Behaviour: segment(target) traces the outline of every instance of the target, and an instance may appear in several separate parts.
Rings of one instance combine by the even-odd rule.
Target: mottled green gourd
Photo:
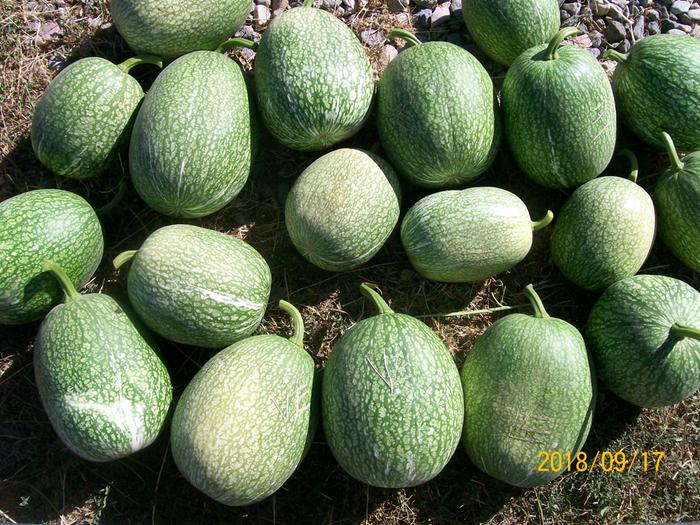
[[[289,303],[281,301],[279,306],[293,317],[294,334],[290,340],[274,335],[260,335],[243,340],[219,352],[204,365],[184,391],[173,417],[171,441],[173,456],[180,471],[197,488],[212,498],[227,505],[238,506],[252,504],[273,494],[291,475],[302,460],[309,437],[315,429],[310,424],[314,362],[303,346],[303,323],[299,312]]]
[[[374,290],[365,284],[361,289],[377,307],[379,314],[358,323],[344,334],[333,350],[325,366],[322,387],[322,422],[329,447],[340,466],[356,479],[373,486],[395,488],[419,485],[437,476],[452,456],[458,444],[462,427],[463,402],[458,370],[449,351],[429,327],[420,321],[408,315],[394,313]]]
[[[133,258],[128,275],[128,294],[133,308],[150,329],[167,339],[180,343],[212,348],[222,348],[251,334],[260,324],[266,309],[271,287],[271,273],[266,261],[253,247],[241,240],[223,233],[191,225],[178,224],[162,227],[151,234],[138,251],[128,251],[121,254],[113,261],[116,269]]]
[[[616,281],[637,273],[645,262],[651,249],[655,236],[656,220],[653,202],[648,193],[636,183],[637,173],[637,160],[630,152],[633,164],[631,179],[611,176],[598,177],[578,188],[565,203],[554,225],[551,244],[552,260],[564,276],[582,288],[593,291],[604,289]]]
[[[670,136],[664,132],[669,154],[672,164],[661,176],[654,193],[658,217],[658,225],[660,237],[676,256],[687,266],[695,271],[700,273],[700,151],[694,152],[684,157],[681,161]]]
[[[158,76],[145,98],[135,122],[130,144],[129,161],[132,183],[143,200],[158,212],[178,218],[196,218],[214,213],[230,202],[241,190],[247,180],[251,165],[251,138],[249,105],[245,82],[239,66],[229,58],[218,52],[198,51],[181,57],[172,63]]]
[[[436,193],[423,198],[409,210],[403,220],[401,228],[401,241],[413,267],[425,278],[442,282],[466,282],[479,281],[509,269],[524,259],[532,247],[533,232],[546,227],[554,217],[551,211],[541,220],[536,222],[531,221],[527,207],[517,196],[503,189],[491,187],[477,187],[463,190],[453,190]]]
[[[465,0],[462,5],[463,16],[470,34],[481,50],[494,60],[508,66],[523,52],[534,46],[546,43],[556,34],[560,26],[560,18],[559,3],[555,0]]]
[[[81,197],[71,192],[54,189],[41,189],[27,192],[10,198],[0,203],[0,325],[14,325],[39,320],[61,299],[61,290],[57,282],[42,269],[43,261],[49,259],[62,266],[74,287],[80,288],[91,279],[102,258],[104,242],[101,225],[92,207]]]
[[[461,374],[465,406],[463,444],[472,462],[485,473],[509,484],[521,487],[541,486],[560,475],[564,470],[540,472],[538,468],[542,461],[541,451],[574,457],[585,443],[592,423],[596,389],[588,354],[581,334],[569,323],[547,315],[540,299],[530,284],[525,291],[535,310],[535,316],[516,313],[507,316],[494,323],[477,341],[467,357]]]
[[[610,162],[615,147],[617,126],[614,98],[607,75],[595,58],[587,51],[571,45],[560,45],[566,37],[579,33],[576,28],[564,28],[552,38],[549,44],[533,47],[519,56],[508,71],[503,85],[502,100],[506,135],[512,152],[518,165],[526,175],[539,184],[553,188],[574,188],[600,175]]]
[[[271,134],[284,145],[295,150],[312,151],[323,150],[355,134],[363,125],[369,110],[374,91],[372,71],[369,60],[358,40],[346,25],[329,13],[313,7],[302,6],[288,10],[273,19],[263,34],[256,57],[255,76],[258,105],[262,118]]]
[[[295,182],[286,200],[285,209],[285,221],[291,240],[302,255],[318,267],[330,271],[346,271],[361,265],[371,259],[384,244],[398,222],[401,196],[399,182],[391,166],[377,155],[357,149],[340,149],[324,155],[309,166]]]
[[[137,52],[154,54],[170,60],[195,50],[213,50],[242,26],[252,7],[251,2],[247,0],[112,0],[110,6],[115,26],[130,47]]]
[[[618,61],[612,84],[621,118],[630,129],[648,143],[660,149],[665,147],[661,132],[668,132],[680,150],[700,150],[700,91],[700,40],[694,36],[678,35],[654,35],[638,40],[627,55],[611,50],[606,51],[604,56]]]
[[[61,268],[47,261],[43,267],[55,276],[65,292],[65,303],[55,307],[42,323],[34,347],[34,365],[36,382],[41,400],[55,431],[66,446],[82,458],[92,461],[109,461],[121,458],[145,448],[156,439],[164,423],[172,397],[170,378],[165,367],[153,350],[141,336],[117,302],[105,294],[78,294]]]
[[[700,293],[688,284],[670,277],[655,275],[638,275],[616,282],[604,292],[591,311],[585,333],[595,363],[597,375],[606,387],[626,401],[642,407],[660,407],[672,405],[690,397],[700,388]]]
[[[404,38],[411,47],[401,52],[386,69],[379,83],[377,117],[378,129],[382,145],[391,163],[406,180],[419,186],[432,189],[458,186],[474,179],[483,173],[493,161],[499,147],[501,136],[499,111],[492,81],[483,67],[470,53],[455,45],[444,42],[432,42],[421,44],[412,34],[396,29],[391,34]]]
[[[135,65],[149,63],[162,66],[159,58],[144,56],[130,59],[118,65],[101,58],[93,57],[81,59],[62,70],[46,89],[35,108],[32,121],[31,142],[35,155],[46,168],[62,176],[79,179],[95,176],[106,170],[119,152],[127,145],[133,121],[144,94],[140,84],[128,73]]]

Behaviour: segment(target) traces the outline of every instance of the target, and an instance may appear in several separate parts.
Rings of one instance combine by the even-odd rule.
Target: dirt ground
[[[275,496],[248,508],[228,508],[195,491],[180,475],[167,448],[167,430],[151,448],[124,460],[105,464],[91,464],[69,453],[55,436],[38,399],[32,369],[32,343],[37,324],[18,327],[0,327],[0,522],[47,522],[59,524],[224,523],[330,524],[599,523],[700,520],[700,394],[674,407],[661,410],[639,410],[602,389],[599,395],[593,427],[584,451],[665,452],[658,473],[636,468],[629,473],[595,471],[567,474],[541,489],[519,490],[480,474],[460,449],[440,477],[425,485],[407,490],[372,489],[353,480],[338,467],[319,433],[305,462]],[[395,233],[378,255],[361,269],[337,275],[310,267],[295,251],[286,234],[281,205],[292,181],[315,157],[287,151],[267,138],[244,193],[218,214],[193,223],[244,237],[266,257],[273,274],[272,297],[260,333],[289,334],[289,321],[274,305],[283,297],[301,308],[306,324],[306,343],[320,369],[338,337],[350,326],[371,313],[359,292],[361,281],[377,283],[395,310],[419,316],[439,334],[461,364],[475,340],[502,312],[481,315],[443,316],[447,313],[509,305],[527,312],[521,290],[532,281],[551,314],[582,327],[595,296],[578,290],[561,276],[549,261],[549,229],[537,233],[532,253],[514,270],[476,285],[445,285],[424,281],[411,269]],[[84,56],[97,55],[118,61],[130,55],[110,23],[107,5],[101,0],[81,2],[0,0],[0,200],[35,188],[60,187],[82,194],[96,207],[111,200],[123,172],[118,164],[102,177],[82,183],[57,178],[42,168],[32,154],[29,135],[32,107],[48,82],[64,65]],[[172,222],[147,208],[131,190],[120,208],[105,221],[106,249],[104,262],[86,290],[103,292],[125,300],[124,276],[112,270],[109,261],[122,250],[137,248],[150,231]],[[479,184],[503,187],[521,196],[537,219],[550,207],[556,212],[566,198],[565,193],[545,190],[525,180],[504,150]],[[154,340],[173,377],[176,397],[212,352]],[[650,190],[666,162],[665,155],[652,152],[623,132],[620,143],[640,155],[640,183]],[[700,288],[700,277],[680,265],[659,242],[642,271],[675,276]],[[373,2],[352,29],[357,32],[369,26],[386,27],[396,23],[379,2]],[[347,144],[370,149],[377,141],[371,118],[367,128]],[[423,194],[405,187],[404,212]],[[146,88],[156,73],[143,68],[136,75]],[[608,173],[624,175],[625,159],[615,159]],[[504,72],[485,62],[498,84]],[[380,70],[378,47],[366,49]],[[238,54],[248,68],[250,61]]]

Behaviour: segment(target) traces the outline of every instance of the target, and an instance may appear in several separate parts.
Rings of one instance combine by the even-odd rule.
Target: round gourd
[[[71,192],[53,189],[43,189],[28,192],[12,197],[0,203],[0,304],[0,325],[15,325],[37,320],[44,316],[61,297],[61,291],[56,281],[43,271],[42,264],[44,260],[51,260],[62,266],[74,286],[79,288],[91,279],[102,258],[104,242],[101,225],[92,207],[81,197]]]
[[[485,473],[503,482],[520,487],[534,487],[543,485],[557,477],[564,470],[540,472],[538,468],[542,461],[541,451],[574,458],[583,446],[590,430],[595,402],[595,383],[583,338],[576,328],[561,319],[549,317],[532,287],[528,286],[526,292],[535,310],[535,316],[511,314],[494,323],[477,341],[467,356],[461,375],[464,391],[465,414],[462,442],[472,462]]]
[[[533,47],[519,56],[508,71],[503,85],[502,98],[506,136],[517,164],[526,175],[539,184],[552,188],[574,188],[600,175],[609,164],[615,148],[617,126],[614,98],[607,75],[595,58],[585,50],[569,45],[560,46],[563,39],[578,32],[576,28],[564,28],[552,38],[549,44]]]
[[[331,14],[316,8],[303,6],[291,9],[274,18],[262,36],[256,57],[255,72],[256,91],[260,113],[271,134],[284,145],[295,150],[312,151],[325,149],[355,134],[363,125],[369,110],[374,91],[372,71],[368,58],[358,40],[346,25]]]
[[[390,165],[378,156],[364,151],[352,149],[340,149],[327,154],[310,165],[296,181],[286,199],[285,212],[285,221],[291,240],[302,255],[316,266],[329,271],[345,271],[361,265],[372,258],[384,244],[397,223],[400,211],[400,189],[398,181]]]
[[[552,221],[552,212],[548,213],[541,221],[533,222],[525,205],[516,195],[502,189],[490,187],[477,187],[463,190],[453,190],[436,193],[423,198],[409,210],[403,220],[401,228],[401,240],[413,267],[425,278],[442,282],[469,282],[482,280],[511,268],[523,260],[530,250],[534,231],[545,227]]]
[[[378,315],[361,321],[344,334],[333,350],[325,366],[322,387],[322,422],[329,447],[340,466],[356,479],[373,486],[394,488],[414,486],[429,481],[441,471],[453,454],[459,441],[463,415],[463,403],[458,371],[450,354],[438,337],[422,322],[408,315],[394,313],[375,291],[363,284],[363,293],[371,298],[379,311]]]
[[[295,333],[290,340],[274,335],[261,335],[242,340],[218,353],[205,364],[183,392],[173,417],[171,440],[173,456],[180,471],[197,488],[212,498],[227,505],[238,506],[251,504],[270,496],[289,478],[303,458],[307,441],[312,432],[310,421],[314,375],[314,361],[303,348],[303,323],[297,310],[282,300],[279,305],[294,318]]]
[[[391,163],[406,180],[419,186],[432,189],[458,186],[474,179],[483,173],[493,161],[500,144],[500,117],[492,81],[483,67],[470,53],[455,45],[445,42],[432,42],[421,44],[414,36],[401,31],[394,31],[395,35],[404,37],[412,46],[401,52],[388,66],[380,81],[378,95],[377,122],[382,145]]]
[[[218,52],[198,51],[184,56],[171,63],[157,78],[145,98],[135,122],[130,144],[129,161],[132,182],[139,195],[150,207],[163,214],[181,218],[201,217],[216,212],[230,202],[240,191],[247,180],[251,165],[251,137],[249,105],[245,82],[239,67],[234,61]]]
[[[608,288],[595,304],[589,316],[586,334],[595,363],[598,377],[614,393],[629,402],[642,407],[659,407],[672,405],[690,397],[700,388],[700,293],[686,283],[670,277],[655,275],[637,275],[619,281]]]
[[[179,224],[162,227],[151,234],[138,251],[124,252],[115,259],[114,264],[117,268],[133,257],[128,276],[128,294],[135,311],[150,329],[167,339],[180,343],[215,348],[221,348],[250,335],[259,325],[266,309],[271,287],[271,275],[267,263],[255,249],[243,241],[219,232],[195,226]]]

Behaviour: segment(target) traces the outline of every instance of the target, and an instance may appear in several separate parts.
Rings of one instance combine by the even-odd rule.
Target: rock
[[[379,63],[382,70],[384,70],[397,55],[398,53],[397,49],[393,46],[387,43],[382,49],[379,55]]]
[[[253,19],[256,24],[261,25],[265,25],[269,21],[271,13],[269,7],[263,4],[264,5],[256,5],[253,10]]]
[[[585,33],[572,38],[571,41],[577,46],[585,49],[592,47],[592,41],[589,35]]]
[[[581,10],[581,4],[578,2],[573,2],[571,3],[564,3],[562,6],[562,10],[566,12],[570,15],[573,16],[578,14]]]
[[[598,59],[602,54],[601,50],[599,48],[595,47],[590,47],[585,49],[595,58]]]
[[[287,0],[272,0],[271,2],[271,6],[273,11],[276,12],[280,10],[284,10],[288,8],[289,6],[289,1]]]
[[[645,25],[645,19],[644,15],[639,15],[635,21],[632,27],[632,35],[635,40],[640,40],[644,37]]]
[[[341,0],[323,0],[322,2],[322,6],[323,8],[332,12],[336,10],[340,5],[341,4]]]
[[[432,9],[421,9],[413,13],[413,23],[415,27],[421,30],[429,29],[431,23],[432,15]]]
[[[450,4],[450,12],[453,17],[457,18],[462,19],[462,0],[453,0]]]
[[[619,44],[616,49],[618,51],[622,53],[627,53],[630,49],[632,45],[630,41],[626,39],[619,43]]]
[[[686,35],[692,28],[689,27],[687,32],[682,29],[672,29],[667,32],[667,34],[678,35]],[[683,27],[687,27],[689,26],[685,26]]]
[[[406,10],[410,4],[410,0],[388,0],[387,5],[390,12],[394,13],[398,13],[402,12]]]
[[[264,5],[268,7],[270,7],[271,3],[270,0],[254,0],[254,3],[257,5]]]
[[[595,48],[601,47],[601,46],[603,42],[603,34],[596,30],[594,30],[587,34],[591,40],[592,47],[597,47]]]
[[[593,14],[597,16],[603,16],[607,15],[610,9],[610,5],[603,0],[596,0],[592,3],[591,7]]]
[[[451,16],[449,7],[451,3],[446,2],[440,4],[436,6],[432,13],[431,20],[431,27],[436,27],[443,24],[449,22]]]
[[[356,6],[355,0],[342,0],[342,3],[345,8],[350,11],[354,11]]]
[[[661,34],[661,29],[658,21],[651,21],[647,26],[647,30],[649,34],[650,35],[654,35]]]
[[[606,40],[611,43],[619,42],[625,39],[626,34],[626,30],[623,24],[616,20],[611,19],[607,19],[607,24],[604,35]]]
[[[360,38],[362,42],[368,45],[372,46],[382,44],[386,39],[386,35],[384,31],[380,29],[374,28],[370,28],[363,30],[360,34]]]
[[[662,33],[666,33],[672,30],[677,29],[677,23],[669,18],[670,19],[665,19],[661,21],[661,29]]]
[[[438,4],[438,0],[413,0],[416,5],[420,7],[433,7]]]
[[[40,25],[38,32],[38,36],[43,39],[48,39],[55,35],[60,34],[62,31],[60,27],[56,22],[50,21],[46,21]]]
[[[687,0],[677,0],[673,2],[671,8],[671,12],[677,15],[683,13],[687,13],[691,6],[691,2]]]
[[[563,10],[562,9],[560,12],[560,18],[561,22],[563,22],[571,18],[571,14]]]
[[[659,12],[655,9],[651,9],[645,13],[647,17],[649,21],[658,21],[660,18]]]
[[[693,23],[699,23],[700,21],[700,8],[696,9],[692,9],[687,12],[688,16]]]

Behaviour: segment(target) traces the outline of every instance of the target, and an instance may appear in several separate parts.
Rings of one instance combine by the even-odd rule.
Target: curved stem
[[[125,251],[121,253],[113,259],[113,265],[115,269],[120,269],[125,263],[129,261],[134,257],[138,250],[128,250],[130,251]]]
[[[303,339],[304,337],[304,326],[303,319],[299,311],[290,303],[284,300],[279,300],[279,308],[283,311],[290,315],[292,321],[293,333],[289,340],[296,345],[304,349]]]
[[[668,154],[673,166],[679,171],[684,168],[684,164],[681,160],[675,147],[672,137],[666,132],[662,132],[662,140],[664,141]]]
[[[384,300],[381,295],[372,288],[369,283],[362,283],[360,288],[362,293],[371,300],[377,309],[379,314],[393,313],[393,311]]]
[[[124,73],[129,74],[132,68],[138,65],[145,64],[152,64],[162,69],[163,65],[163,59],[154,55],[139,55],[128,59],[117,65],[118,68],[121,69]]]
[[[388,34],[389,38],[399,38],[403,39],[406,43],[408,47],[421,44],[421,41],[412,33],[404,29],[399,28],[395,28]]]
[[[523,292],[530,301],[535,312],[535,318],[547,318],[549,317],[539,296],[534,289],[533,284],[528,284]]]
[[[127,186],[126,181],[123,177],[119,185],[117,192],[110,202],[109,202],[96,210],[97,217],[102,218],[111,214],[122,202],[126,194]]]
[[[63,269],[57,264],[47,260],[42,262],[42,270],[46,272],[50,272],[56,279],[59,283],[64,294],[66,304],[80,296],[72,282]]]
[[[548,226],[552,222],[554,215],[552,211],[548,210],[545,216],[541,220],[537,221],[531,221],[533,231],[538,231]]]
[[[568,37],[577,35],[581,32],[578,28],[572,27],[567,27],[561,29],[554,35],[550,41],[545,53],[545,60],[553,60],[558,59],[558,51],[559,47],[563,41]]]
[[[303,6],[306,7],[313,7],[313,0],[304,0]]]
[[[688,337],[700,341],[700,328],[696,328],[690,327],[676,323],[672,326],[670,330],[672,335],[678,339],[682,339]]]
[[[235,38],[231,38],[221,43],[215,50],[215,52],[224,53],[231,49],[235,47],[242,47],[250,49],[256,51],[258,47],[258,44],[246,38],[237,37]]]
[[[637,157],[631,150],[627,149],[618,150],[618,154],[625,156],[629,160],[630,164],[630,173],[628,177],[631,181],[636,183],[637,181],[639,170],[639,165]]]
[[[611,59],[619,63],[623,63],[627,58],[628,54],[621,53],[613,49],[607,49],[603,54],[603,59]]]

